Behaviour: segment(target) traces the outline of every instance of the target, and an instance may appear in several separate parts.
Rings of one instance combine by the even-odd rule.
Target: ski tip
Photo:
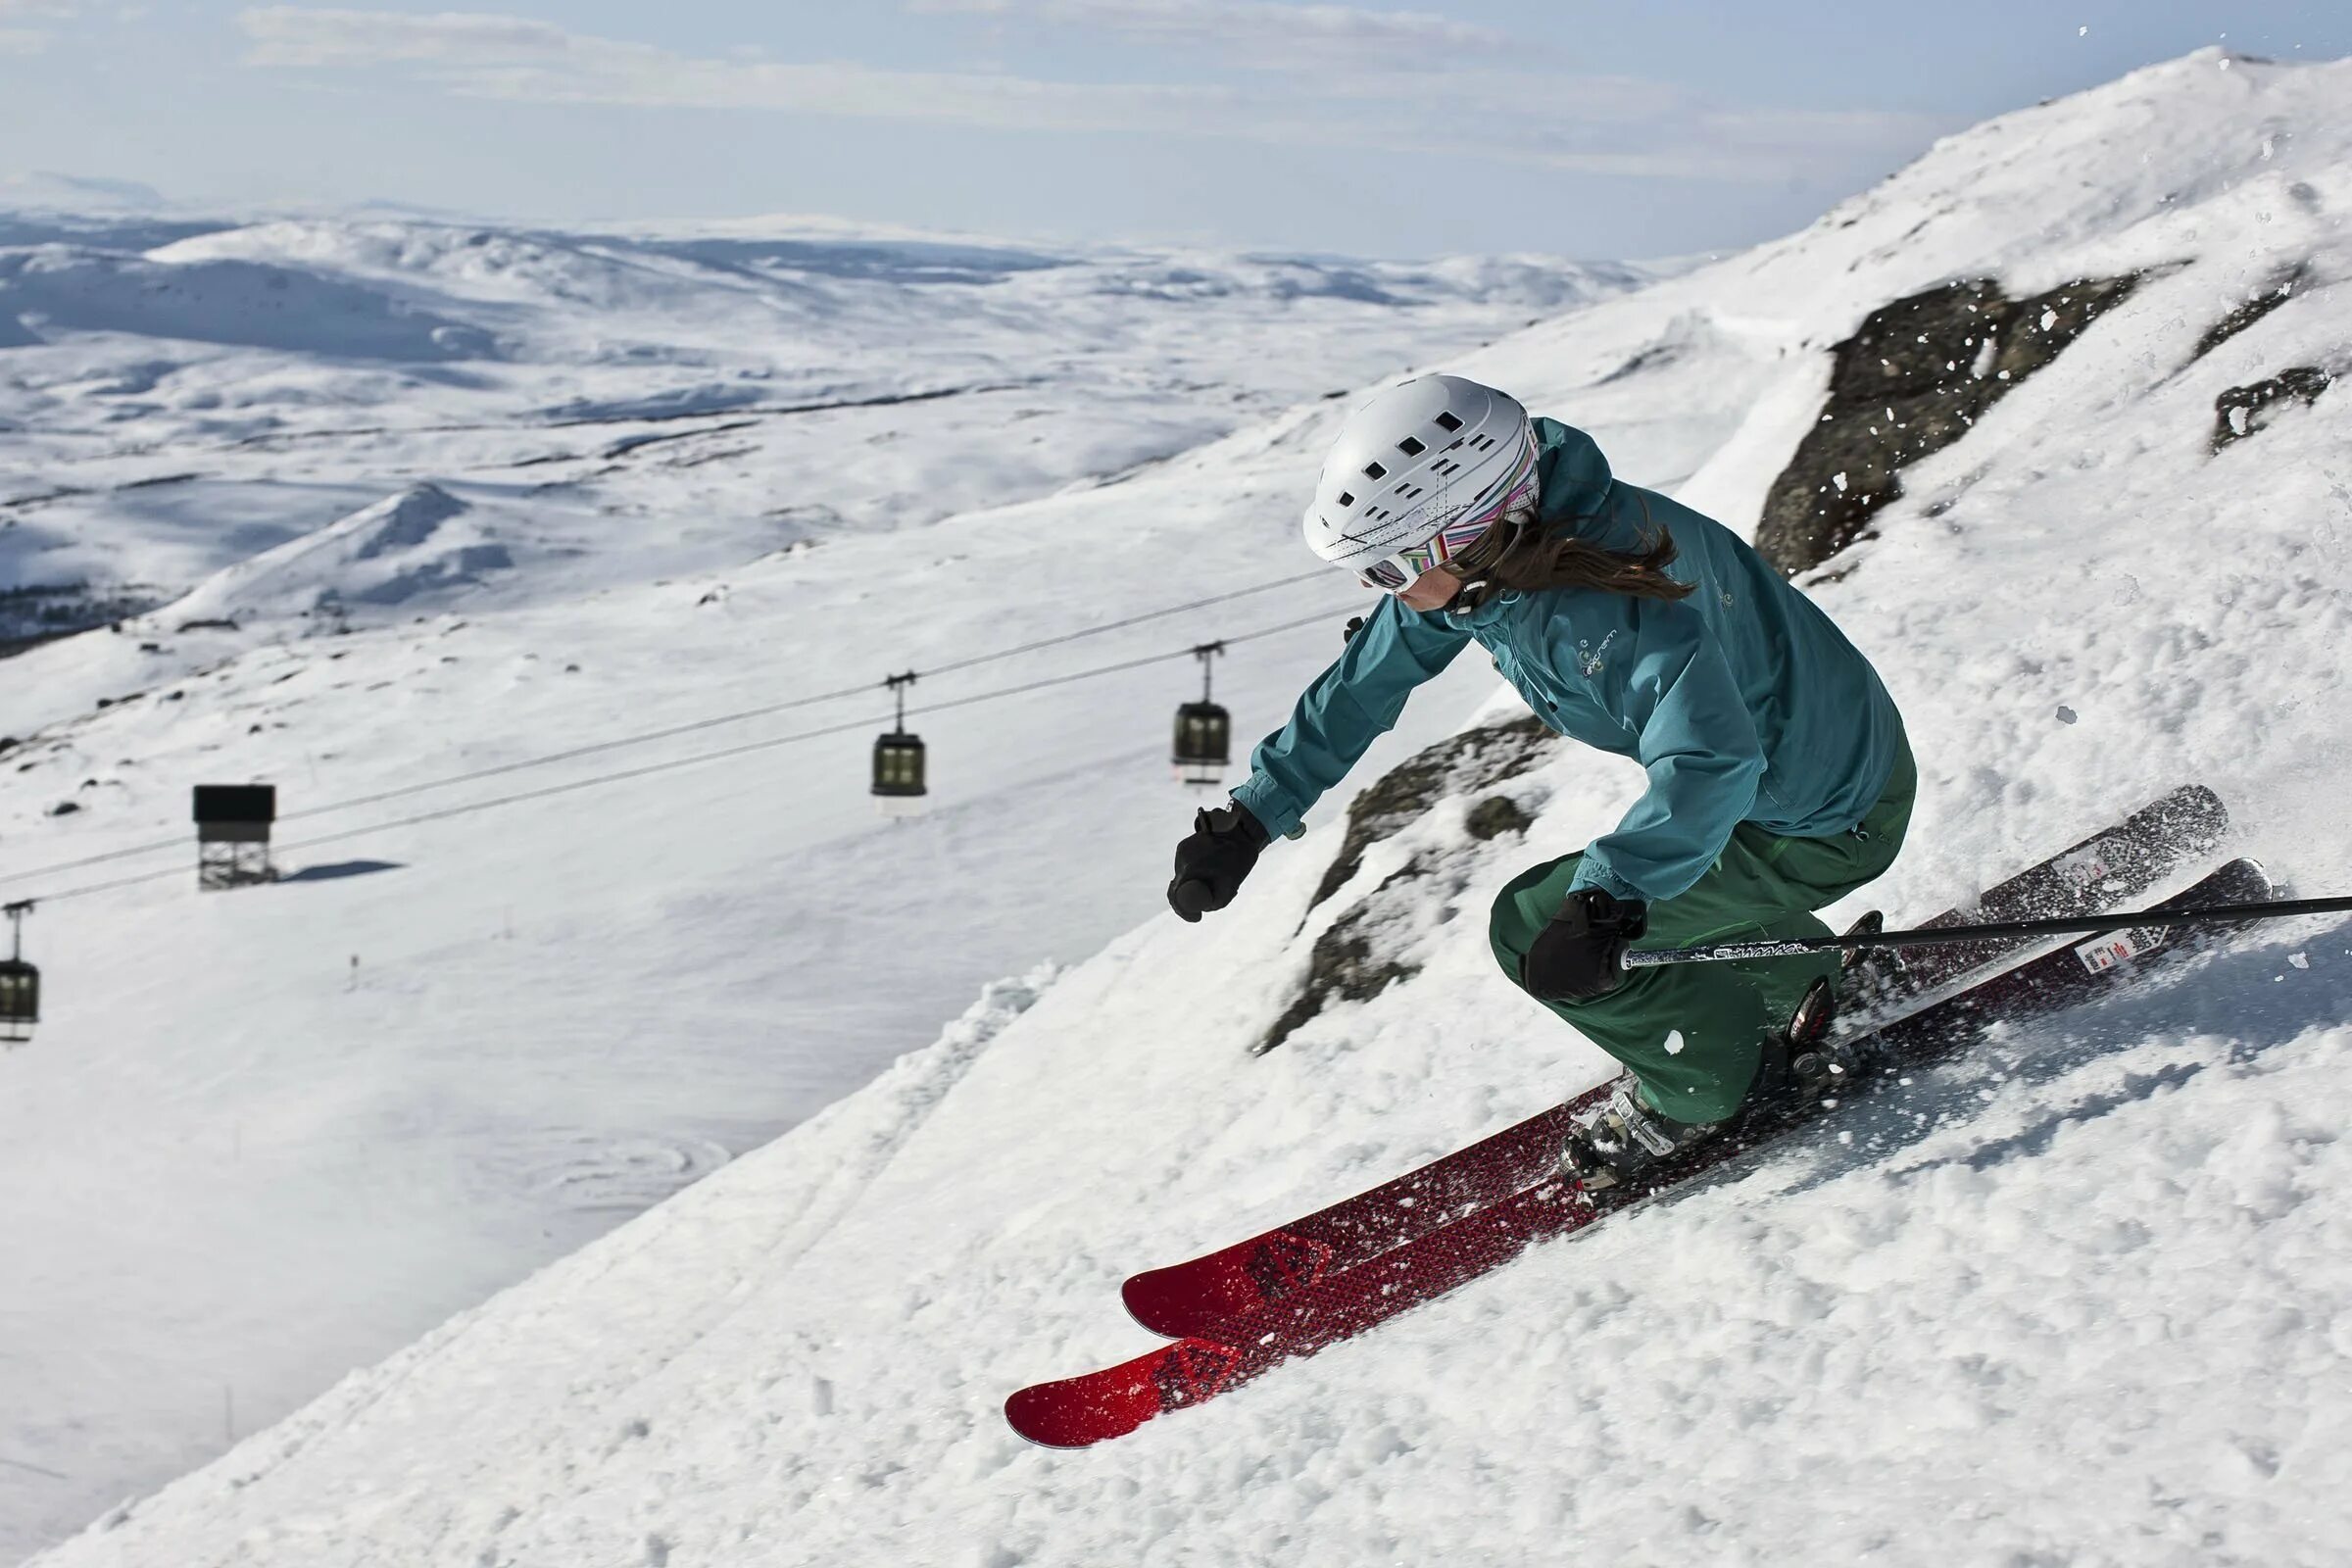
[[[2186,810],[2217,826],[2227,826],[2229,817],[2227,805],[2215,790],[2203,783],[2191,781],[2180,785],[2151,805]]]
[[[1121,1286],[1122,1303],[1132,1320],[1149,1332],[1172,1339],[1181,1337],[1178,1313],[1164,1298],[1167,1294],[1158,1277],[1168,1270],[1156,1270],[1128,1278]]]
[[[1081,1448],[1130,1433],[1164,1410],[1205,1399],[1231,1381],[1241,1358],[1235,1350],[1196,1339],[1180,1341],[1108,1369],[1018,1390],[1004,1401],[1006,1422],[1018,1436],[1040,1446],[1068,1449]]]
[[[1199,1334],[1231,1317],[1261,1308],[1313,1286],[1331,1270],[1333,1250],[1328,1244],[1286,1230],[1275,1230],[1184,1263],[1132,1275],[1121,1285],[1121,1298],[1132,1319],[1149,1331],[1175,1340]]]
[[[1115,1386],[1102,1387],[1108,1374],[1099,1374],[1023,1388],[1006,1398],[1004,1408],[1005,1420],[1015,1434],[1036,1446],[1059,1449],[1075,1449],[1129,1433],[1159,1411],[1155,1394],[1147,1402],[1139,1396],[1142,1391]]]

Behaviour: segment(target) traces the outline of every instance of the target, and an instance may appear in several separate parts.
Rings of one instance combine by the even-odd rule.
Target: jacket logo
[[[1580,639],[1578,646],[1578,662],[1581,672],[1589,679],[1597,676],[1605,666],[1604,655],[1618,633],[1613,629],[1603,639],[1598,649],[1592,648],[1587,640]]]

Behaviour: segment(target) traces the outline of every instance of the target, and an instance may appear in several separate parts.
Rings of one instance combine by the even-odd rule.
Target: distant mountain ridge
[[[0,212],[0,589],[26,596],[8,636],[67,634],[167,601],[245,560],[420,482],[495,510],[530,494],[515,559],[574,565],[542,579],[529,567],[498,577],[506,596],[576,592],[585,556],[602,557],[601,582],[626,581],[643,531],[610,520],[669,507],[667,478],[688,466],[730,479],[741,505],[697,488],[699,551],[656,569],[728,565],[840,528],[901,527],[1123,473],[1413,357],[1492,339],[1529,318],[1642,285],[1643,268],[1525,256],[1402,263],[1109,247],[1063,248],[801,223],[579,230],[392,218],[212,218],[126,196],[131,211]],[[459,571],[407,609],[472,601],[485,576]],[[50,181],[32,204],[69,202],[81,187]]]

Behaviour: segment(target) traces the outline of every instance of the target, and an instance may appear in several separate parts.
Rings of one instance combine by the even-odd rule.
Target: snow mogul
[[[1530,414],[1508,394],[1458,376],[1430,373],[1384,391],[1346,420],[1302,522],[1308,548],[1387,595],[1251,758],[1252,774],[1178,845],[1168,900],[1186,921],[1226,906],[1272,838],[1297,835],[1303,816],[1395,722],[1409,695],[1475,641],[1549,728],[1642,766],[1648,787],[1613,830],[1580,851],[1526,868],[1496,896],[1489,924],[1493,952],[1508,979],[1625,1065],[1609,1093],[1569,1134],[1564,1159],[1588,1188],[1617,1185],[1721,1128],[1751,1100],[1783,1091],[1790,1033],[1825,1024],[1838,954],[1756,962],[1623,966],[1628,948],[1830,934],[1815,912],[1884,873],[1905,839],[1917,776],[1900,714],[1874,668],[1825,613],[1723,525],[1659,494],[1622,482],[1586,432]]]

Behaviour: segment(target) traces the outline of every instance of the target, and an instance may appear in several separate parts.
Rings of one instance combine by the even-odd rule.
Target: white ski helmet
[[[1407,380],[1377,395],[1348,418],[1324,463],[1314,497],[1302,519],[1306,542],[1319,558],[1356,571],[1372,584],[1397,592],[1430,566],[1443,564],[1513,508],[1534,503],[1537,444],[1526,408],[1505,393],[1460,376],[1431,373]]]

